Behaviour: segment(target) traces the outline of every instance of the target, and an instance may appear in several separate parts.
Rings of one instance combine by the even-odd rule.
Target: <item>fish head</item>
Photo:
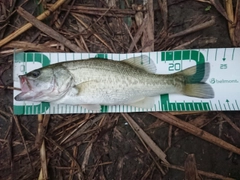
[[[64,96],[68,91],[72,85],[73,79],[71,75],[66,68],[62,67],[53,67],[49,66],[51,67],[42,68],[34,70],[24,75],[19,75],[20,82],[21,86],[21,90],[22,92],[15,97],[15,100],[20,101],[26,101],[49,102],[57,100]]]

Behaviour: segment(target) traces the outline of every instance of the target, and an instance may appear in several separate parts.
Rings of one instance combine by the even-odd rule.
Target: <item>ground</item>
[[[0,47],[0,103],[0,179],[37,179],[40,173],[42,152],[38,151],[44,138],[47,161],[47,170],[49,179],[89,179],[158,179],[173,180],[188,179],[186,173],[189,169],[187,159],[189,155],[194,154],[197,169],[210,174],[198,175],[203,179],[240,179],[240,164],[239,155],[202,139],[198,136],[192,135],[148,113],[129,113],[129,117],[122,114],[80,114],[44,116],[43,124],[37,122],[41,116],[14,116],[11,111],[13,100],[13,92],[11,88],[13,84],[12,72],[13,68],[13,48],[21,48],[27,51],[37,51],[36,46],[28,47],[18,45],[16,41],[28,42],[36,45],[48,42],[53,45],[50,49],[47,43],[49,50],[71,51],[62,45],[55,46],[58,42],[36,28],[31,28],[13,40],[11,44]],[[164,31],[162,16],[158,2],[154,0],[154,51],[169,50],[178,47],[189,49],[234,47],[229,35],[227,21],[213,5],[197,1],[168,0],[168,31]],[[79,36],[85,40],[79,42],[85,51],[96,52],[110,52],[111,48],[115,52],[128,52],[132,39],[119,18],[107,16],[106,9],[104,14],[100,14],[100,9],[92,14],[84,12],[80,13],[83,20],[94,31],[80,31],[85,28],[69,14],[61,28],[58,29],[73,1],[73,6],[80,5],[87,7],[108,8],[107,1],[89,1],[77,0],[68,2],[69,6],[65,6],[54,11],[52,16],[43,21],[55,30],[69,39],[72,43],[77,44],[73,39]],[[238,111],[232,112],[214,112],[174,113],[162,112],[169,117],[174,117],[189,123],[198,121],[202,122],[201,129],[235,146],[240,148],[239,131],[240,124]],[[149,145],[143,142],[136,133],[129,124],[131,118],[139,125],[149,138],[155,142],[157,146],[165,152],[166,159],[171,164],[165,166]],[[1,28],[6,22],[7,26],[4,33],[0,33],[0,38],[6,37],[26,23],[15,11],[10,18],[0,23]],[[179,37],[168,38],[172,35],[209,20],[213,17],[216,22],[209,27]],[[20,5],[31,13],[38,14],[43,11],[32,1],[22,5],[23,1],[19,1],[15,4],[8,3],[0,0],[9,10],[13,5],[15,9]],[[134,13],[129,19],[124,16],[130,31],[134,37],[139,27],[135,23]],[[133,1],[129,6],[119,1],[111,1],[119,7],[131,9],[131,4],[141,4],[143,1]],[[139,51],[144,48],[140,41],[136,44]],[[48,8],[46,1],[42,1],[42,8]],[[189,42],[195,38],[198,38],[191,43],[180,46],[184,43]],[[93,36],[94,32],[100,36],[101,42],[97,36]],[[200,179],[192,175],[190,179]],[[39,128],[43,128],[43,132],[39,132]],[[104,45],[103,40],[110,48]],[[138,50],[133,48],[132,53]],[[56,1],[48,1],[49,4]],[[234,124],[230,125],[229,120]],[[184,163],[186,167],[184,172]],[[218,174],[223,176],[214,176]]]

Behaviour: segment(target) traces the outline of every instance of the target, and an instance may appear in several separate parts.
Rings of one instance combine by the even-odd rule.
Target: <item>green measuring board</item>
[[[14,87],[20,87],[18,76],[26,73],[32,70],[52,64],[65,61],[86,59],[98,57],[104,59],[110,59],[118,61],[137,56],[146,55],[154,62],[157,68],[157,74],[169,74],[174,73],[195,65],[199,65],[209,61],[211,69],[209,77],[206,83],[210,84],[214,90],[215,96],[213,99],[202,99],[174,94],[166,94],[155,97],[155,104],[153,108],[149,109],[144,109],[125,105],[105,106],[101,106],[101,112],[135,112],[158,111],[218,111],[239,110],[240,96],[239,98],[240,82],[240,73],[239,69],[240,65],[240,48],[220,48],[216,49],[204,49],[182,50],[141,53],[119,54],[107,54],[85,53],[46,53],[24,52],[14,54]],[[14,114],[42,114],[81,113],[89,113],[93,112],[84,108],[79,105],[53,104],[46,102],[20,102],[14,100]],[[14,90],[14,97],[20,92],[15,90]],[[202,76],[198,78],[201,80]]]

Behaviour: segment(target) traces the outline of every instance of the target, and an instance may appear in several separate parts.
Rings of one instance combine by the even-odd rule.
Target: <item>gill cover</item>
[[[19,76],[21,87],[22,92],[15,97],[15,100],[20,101],[35,101],[40,102],[42,101],[49,102],[57,100],[64,96],[72,85],[73,79],[71,75],[66,68],[60,65],[56,65],[54,66],[49,66],[34,70],[24,75]]]

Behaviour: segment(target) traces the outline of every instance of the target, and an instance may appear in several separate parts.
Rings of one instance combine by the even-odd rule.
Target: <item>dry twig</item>
[[[154,51],[154,15],[153,4],[153,0],[148,0],[147,5],[147,12],[146,16],[148,16],[148,20],[146,26],[145,25],[145,30],[143,31],[142,42],[142,47],[143,47],[142,51],[145,52],[149,52]]]
[[[74,52],[84,52],[84,50],[72,43],[67,39],[59,33],[55,31],[51,28],[37,19],[29,13],[22,8],[20,6],[17,11],[20,15],[36,27],[43,32],[63,44]]]
[[[192,27],[178,33],[172,34],[174,35],[169,36],[169,38],[175,38],[177,37],[186,35],[194,32],[199,31],[206,28],[211,26],[214,25],[215,21],[215,18],[213,17],[212,16],[211,20],[208,21],[198,25]]]
[[[186,159],[185,162],[185,180],[201,180],[201,178],[199,177],[196,165],[196,162],[194,154],[189,154]]]
[[[73,13],[71,13],[73,17],[76,17],[74,18],[78,21],[89,31],[100,41],[110,50],[110,52],[114,53],[114,50],[99,36],[101,35],[99,35],[93,31],[93,29],[89,27],[86,23],[84,23],[78,15],[79,14]]]
[[[9,42],[18,36],[26,31],[33,26],[31,23],[27,23],[27,24],[23,26],[19,29],[14,32],[5,38],[0,41],[0,47],[1,47],[5,44]],[[37,17],[38,20],[42,20],[49,16],[51,12],[55,11],[55,10],[65,2],[65,0],[58,0],[54,5],[49,8],[49,10],[44,11],[42,14]]]
[[[164,25],[164,30],[166,31],[168,28],[168,7],[167,0],[158,0],[158,4],[159,4],[162,15],[162,17]]]
[[[168,123],[178,127],[182,129],[187,132],[188,132],[196,136],[214,144],[225,149],[233,152],[240,155],[240,149],[218,138],[203,130],[196,127],[195,126],[183,121],[168,113],[149,113],[152,115]]]
[[[202,175],[209,178],[224,180],[235,180],[235,179],[227,177],[217,174],[209,172],[201,171],[202,170],[197,170],[197,173],[200,175]],[[178,170],[183,171],[185,171],[185,168],[181,166],[178,166],[170,164],[166,165],[167,164],[162,164],[165,166],[169,168]]]
[[[238,133],[240,133],[240,129],[237,125],[232,122],[230,118],[225,115],[224,113],[220,112],[219,111],[219,116],[223,117]]]
[[[33,167],[32,162],[30,157],[28,148],[27,147],[26,142],[22,133],[19,121],[17,117],[18,116],[13,115],[13,118],[16,124],[17,128],[19,132],[24,145],[24,147],[27,153],[28,158],[30,163],[31,169],[33,172]],[[11,107],[10,108],[11,113],[13,113],[13,111]]]
[[[155,143],[139,126],[138,125],[128,114],[122,114],[126,121],[130,124],[132,128],[139,137],[144,140],[144,141],[152,150],[163,162],[168,163],[168,161],[166,159],[166,155]]]

